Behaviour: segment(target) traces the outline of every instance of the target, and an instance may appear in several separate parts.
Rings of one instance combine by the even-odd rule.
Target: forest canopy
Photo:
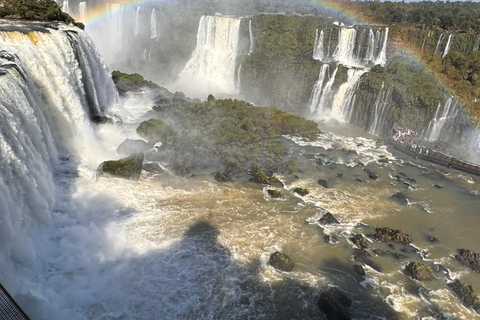
[[[0,0],[0,18],[12,17],[31,20],[50,21],[56,20],[60,21],[64,21],[68,23],[73,23],[74,19],[66,13],[62,12],[60,6],[55,1],[51,0]]]

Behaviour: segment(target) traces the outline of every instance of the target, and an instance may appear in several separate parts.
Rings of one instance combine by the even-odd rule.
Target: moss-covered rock
[[[392,241],[404,244],[410,244],[412,241],[411,237],[408,234],[404,234],[401,230],[395,229],[391,229],[387,227],[383,227],[381,228],[377,228],[375,229],[375,233],[373,235],[374,238],[379,241],[386,242]]]
[[[367,239],[360,234],[354,234],[351,238],[350,236],[350,241],[358,247],[361,248],[368,248],[369,244]]]
[[[227,173],[223,171],[217,171],[214,177],[216,181],[225,183],[226,182],[230,182],[231,180],[231,178],[228,173]]]
[[[458,254],[454,257],[459,261],[460,261],[463,265],[468,267],[476,272],[480,273],[480,254],[474,252],[468,249],[458,249]]]
[[[288,271],[286,272],[293,270],[295,263],[287,255],[277,251],[271,255],[269,260],[269,264],[275,268],[284,271]]]
[[[143,154],[134,154],[130,156],[119,160],[105,161],[99,166],[98,171],[102,174],[107,174],[127,179],[134,180],[139,180],[143,162],[144,157]]]
[[[310,193],[308,189],[304,188],[303,188],[298,187],[294,188],[293,192],[299,194],[301,196],[305,196],[309,194]]]
[[[454,291],[461,301],[467,306],[472,308],[478,313],[480,313],[480,298],[477,293],[472,286],[461,282],[456,278],[453,282],[449,283],[450,288]]]
[[[164,123],[161,119],[155,119],[153,118],[142,122],[139,126],[136,131],[141,137],[147,140],[152,144],[157,142],[161,142],[168,145],[173,143],[174,136],[174,132],[173,127],[168,124]]]
[[[190,174],[190,165],[189,161],[183,160],[176,162],[173,167],[173,170],[176,175],[183,176]]]
[[[266,174],[258,165],[258,164],[255,163],[251,165],[250,175],[253,177],[249,180],[256,183],[265,184],[270,184],[270,180],[268,178]]]
[[[112,78],[120,94],[124,95],[128,92],[136,92],[141,91],[147,88],[150,89],[159,89],[160,87],[155,83],[151,81],[145,80],[141,75],[136,73],[132,74],[123,73],[117,70],[112,72]]]
[[[323,187],[324,188],[329,188],[328,181],[325,179],[322,178],[317,181],[319,185]]]
[[[434,274],[432,269],[430,266],[423,263],[415,262],[411,262],[405,267],[405,271],[408,275],[414,279],[422,281],[426,280],[430,280],[434,278]]]
[[[297,161],[293,159],[287,162],[283,163],[282,164],[278,166],[276,171],[279,173],[289,175],[293,173],[296,169],[297,165]]]
[[[280,198],[282,197],[282,193],[280,191],[276,190],[269,189],[268,191],[267,189],[267,192],[270,196],[272,198]]]

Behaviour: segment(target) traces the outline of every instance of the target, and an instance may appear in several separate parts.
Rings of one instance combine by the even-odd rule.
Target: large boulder
[[[455,258],[460,261],[463,265],[468,267],[475,271],[480,273],[480,254],[479,254],[467,249],[458,249],[459,254],[455,255]]]
[[[290,271],[294,268],[295,264],[287,255],[277,251],[278,252],[275,252],[271,255],[269,260],[269,264],[275,268],[284,271]]]
[[[390,199],[400,205],[404,206],[408,206],[409,204],[408,200],[405,194],[401,192],[396,192],[390,196]]]
[[[347,320],[351,319],[350,308],[352,304],[352,300],[345,295],[340,289],[334,287],[330,287],[321,294],[318,303],[319,308],[324,312],[328,320]]]
[[[142,140],[137,140],[127,139],[119,145],[117,149],[117,153],[122,154],[129,155],[133,153],[142,153],[151,148],[149,144],[146,142]]]
[[[354,234],[353,236],[349,238],[351,242],[357,246],[357,247],[362,248],[368,248],[368,240],[360,234]]]
[[[373,236],[376,240],[384,242],[392,241],[404,244],[410,244],[412,241],[411,237],[407,234],[404,234],[401,230],[391,229],[387,227],[384,227],[380,228],[376,228],[374,233]]]
[[[326,212],[322,217],[323,218],[320,218],[318,222],[322,225],[340,224],[340,223],[330,212]]]
[[[216,181],[224,183],[232,181],[232,180],[228,173],[221,171],[217,171],[214,177],[214,178]]]
[[[115,176],[126,179],[135,180],[139,180],[142,167],[143,163],[144,155],[140,153],[141,154],[134,154],[128,157],[118,160],[106,161],[99,165],[98,171],[101,175],[103,174],[107,174]]]
[[[295,188],[294,188],[293,192],[299,194],[301,196],[305,196],[309,194],[309,190],[304,188],[297,187]]]
[[[434,278],[434,274],[432,268],[429,266],[423,263],[415,262],[411,262],[405,267],[405,271],[407,275],[414,279],[422,281],[426,280],[430,280]]]
[[[465,305],[474,309],[478,313],[480,313],[480,298],[477,293],[472,286],[465,283],[461,283],[457,278],[454,281],[448,284],[450,287],[456,294],[459,298]]]
[[[249,180],[252,182],[263,184],[270,184],[270,181],[267,176],[265,172],[260,168],[258,164],[255,163],[251,165],[250,175],[253,177]]]
[[[168,145],[172,144],[173,140],[174,132],[173,127],[167,124],[160,119],[151,118],[150,120],[144,121],[140,124],[136,130],[137,134],[148,141],[152,144],[157,142],[161,142]]]

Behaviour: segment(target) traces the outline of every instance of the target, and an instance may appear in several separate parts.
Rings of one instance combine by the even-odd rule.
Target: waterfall
[[[436,46],[434,54],[440,53],[439,52],[440,48],[444,38],[444,34],[440,34],[440,36]]]
[[[248,55],[249,55],[253,54],[254,42],[253,32],[252,27],[252,19],[250,19],[249,22],[249,50]]]
[[[323,91],[323,86],[325,79],[326,74],[328,73],[329,65],[324,63],[321,67],[318,80],[316,82],[312,91],[311,97],[310,100],[310,107],[309,107],[311,112],[314,113],[318,110]]]
[[[453,97],[448,98],[444,104],[439,103],[433,119],[429,123],[427,130],[422,134],[423,138],[429,141],[434,141],[438,139],[445,125],[449,120],[453,120],[456,116],[459,110],[458,105],[458,101],[455,101]]]
[[[107,57],[107,60],[111,62],[116,60],[123,55],[120,54],[126,51],[124,44],[125,40],[123,34],[123,11],[124,7],[123,4],[113,3],[107,4],[108,16],[109,32],[105,34],[105,38],[104,38],[96,42],[101,44],[105,46],[109,49],[104,51]]]
[[[240,63],[239,69],[238,67],[237,73],[236,88],[238,92],[240,92],[241,86],[241,72],[242,66]]]
[[[382,40],[382,45],[380,48],[380,50],[377,57],[374,62],[374,64],[378,64],[382,66],[382,67],[385,66],[386,62],[386,53],[388,37],[389,28],[387,27],[386,26]]]
[[[475,39],[472,51],[478,51],[480,46],[480,35],[477,35]]]
[[[331,56],[331,39],[333,31],[333,29],[330,30],[330,31],[328,43],[327,48],[327,58],[330,58]]]
[[[348,66],[354,64],[352,60],[353,51],[355,46],[356,30],[352,28],[346,27],[341,27],[339,33],[340,31],[339,37],[339,41],[334,53],[333,54],[335,61]]]
[[[337,66],[331,76],[327,83],[326,83],[324,88],[321,92],[321,94],[319,102],[317,105],[316,112],[320,113],[321,114],[325,114],[328,108],[327,108],[331,103],[333,99],[334,95],[334,93],[331,89],[333,84],[335,80],[336,74],[338,70],[338,66]]]
[[[70,13],[69,4],[69,0],[64,0],[63,3],[62,7],[62,11],[66,13]]]
[[[391,93],[391,87],[389,90],[385,90],[383,81],[377,96],[374,106],[374,114],[373,121],[368,130],[371,134],[382,135],[382,128],[386,121],[387,112],[390,106],[389,101]]]
[[[348,70],[348,81],[341,85],[337,92],[333,101],[332,108],[330,116],[338,120],[345,121],[349,121],[351,112],[353,110],[355,98],[355,93],[360,79],[367,71],[360,69],[356,69],[352,68]]]
[[[60,155],[66,153],[78,159],[90,159],[91,154],[95,155],[96,139],[90,121],[92,110],[88,103],[93,102],[95,106],[106,106],[114,103],[117,98],[116,90],[105,66],[97,54],[93,44],[86,34],[80,29],[68,29],[60,24],[60,30],[42,30],[37,26],[27,33],[16,31],[0,31],[0,106],[0,209],[1,215],[0,232],[2,236],[2,253],[0,263],[5,276],[7,271],[6,263],[25,265],[32,263],[37,257],[33,247],[32,234],[50,220],[52,212],[56,205],[57,188],[63,188],[54,184],[55,169],[59,163]],[[8,285],[14,284],[15,279],[8,277],[2,280]],[[94,162],[93,168],[99,164]]]
[[[448,53],[450,49],[451,45],[451,41],[454,35],[452,34],[450,34],[448,38],[447,43],[445,47],[444,51],[442,55],[442,58],[443,60]]]
[[[155,39],[158,38],[159,34],[157,23],[157,17],[156,10],[154,7],[151,12],[150,21],[150,37],[151,39]]]
[[[202,16],[199,23],[197,38],[197,44],[191,58],[187,63],[180,75],[179,85],[185,85],[185,91],[192,87],[192,80],[197,82],[202,92],[197,92],[200,94],[210,93],[214,91],[218,93],[236,93],[235,76],[236,62],[239,36],[239,32],[241,19],[237,18],[218,16]]]
[[[368,63],[369,61],[373,61],[375,46],[375,37],[374,33],[372,29],[370,29],[369,32],[367,40],[367,47],[365,57],[365,63]]]
[[[357,62],[361,62],[362,60],[360,56],[361,52],[362,54],[362,49],[364,41],[365,41],[365,37],[366,29],[362,29],[359,39],[357,42],[358,44],[357,48],[356,57]]]
[[[85,19],[87,15],[87,6],[86,2],[80,2],[79,5],[79,16],[81,21],[85,21]]]
[[[135,13],[134,28],[134,35],[136,38],[139,34],[140,28],[140,19],[139,21],[140,15],[140,6],[137,6]]]
[[[324,43],[324,30],[321,30],[319,34],[318,29],[316,29],[316,35],[315,39],[313,55],[313,59],[320,61],[322,61],[324,53],[323,45]]]

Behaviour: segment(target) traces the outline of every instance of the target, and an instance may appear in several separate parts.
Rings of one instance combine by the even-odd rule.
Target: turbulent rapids
[[[476,319],[480,304],[468,304],[455,288],[455,278],[480,290],[480,277],[454,257],[463,247],[476,251],[480,204],[480,178],[419,160],[406,158],[372,134],[384,135],[393,107],[392,95],[398,94],[385,77],[371,91],[371,118],[364,130],[349,123],[362,118],[357,106],[363,79],[387,65],[389,27],[348,27],[336,24],[309,29],[312,50],[306,55],[315,68],[307,100],[297,111],[320,122],[322,133],[301,136],[312,122],[270,107],[261,108],[236,100],[217,100],[208,89],[227,95],[244,94],[251,83],[252,66],[271,63],[263,41],[270,17],[236,17],[204,14],[196,23],[196,42],[170,88],[199,84],[192,89],[203,101],[192,99],[148,82],[148,89],[129,81],[115,83],[123,96],[119,97],[116,86],[94,43],[83,30],[60,23],[42,23],[0,20],[0,232],[2,239],[0,254],[0,281],[33,319],[327,319],[317,304],[322,293],[338,288],[352,303],[349,309],[353,319]],[[155,50],[168,36],[168,14],[159,8],[137,6],[128,11],[133,28],[126,28],[121,15],[109,15],[108,40],[118,44],[148,39],[148,45],[135,50],[145,64],[155,63]],[[470,147],[478,144],[478,133],[468,125],[456,100],[452,97],[435,101],[435,109],[418,137],[432,143],[458,133]],[[131,140],[144,147],[143,169],[137,182],[100,174],[106,161],[122,159],[121,145]],[[267,168],[270,184],[256,184],[239,161],[247,158],[256,151],[265,163],[280,162]],[[276,270],[268,260],[276,250],[288,255],[296,264],[291,272]],[[413,280],[408,266],[412,261],[428,265],[434,278],[429,281]],[[152,140],[138,128],[159,116],[165,117],[159,125],[163,141]],[[381,226],[400,230],[409,235],[396,242],[381,233]],[[450,35],[438,40],[445,57],[456,39]],[[226,154],[224,167],[199,156],[212,152],[216,156]],[[215,172],[234,167],[227,182],[219,182]],[[107,59],[128,59],[128,51],[109,52]],[[83,17],[92,9],[81,1],[77,9]],[[107,4],[113,12],[128,10],[120,4]],[[222,122],[233,114],[237,119],[233,128]],[[196,171],[179,173],[191,162]],[[238,148],[245,141],[251,141],[251,150]],[[173,164],[171,154],[186,161]],[[208,117],[206,128],[202,127],[202,116]],[[64,11],[74,6],[64,1]],[[192,144],[182,149],[178,141]]]

